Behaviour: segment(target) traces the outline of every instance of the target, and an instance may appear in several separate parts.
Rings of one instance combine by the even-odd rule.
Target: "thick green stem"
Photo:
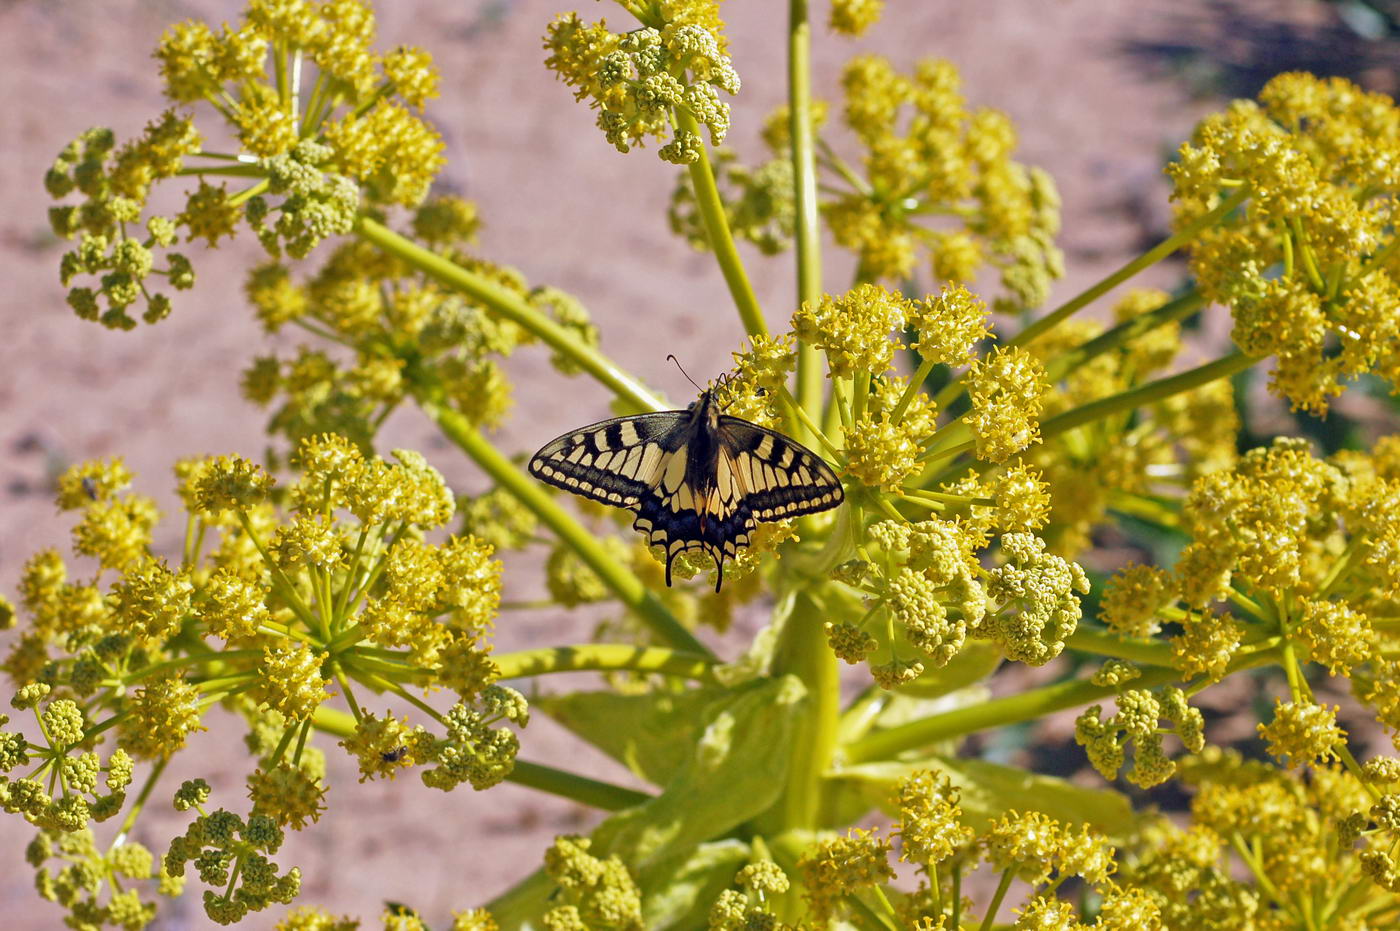
[[[623,670],[670,675],[706,682],[713,682],[712,660],[703,655],[662,648],[611,644],[581,644],[575,645],[519,651],[497,655],[493,659],[501,672],[500,679],[511,679],[553,673],[589,670]]]
[[[506,780],[607,811],[617,811],[649,800],[653,797],[645,793],[566,772],[539,764],[516,760],[513,771]],[[339,737],[350,737],[355,733],[356,723],[350,714],[322,706],[316,709],[310,722],[317,730]]]
[[[1145,384],[1133,389],[1088,403],[1064,412],[1041,423],[1042,439],[1048,439],[1058,434],[1102,418],[1134,410],[1143,405],[1155,402],[1235,374],[1253,365],[1257,360],[1238,351],[1217,360],[1179,374]]]
[[[825,617],[819,606],[806,594],[797,593],[790,617],[786,621],[774,660],[775,675],[792,674],[801,679],[807,689],[808,698],[805,715],[799,723],[791,745],[786,790],[774,813],[782,829],[811,828],[824,823],[823,779],[832,762],[841,718],[839,668],[823,629]]]
[[[162,757],[155,762],[132,807],[123,821],[111,845],[112,850],[124,844],[128,833],[131,830],[161,777],[169,761],[169,757]]]
[[[1067,646],[1077,651],[1127,660],[1139,664],[1161,667],[1167,667],[1173,665],[1173,647],[1168,643],[1160,641],[1126,638],[1105,630],[1080,627],[1065,640]]]
[[[982,730],[1033,720],[1053,712],[1080,706],[1113,695],[1117,686],[1097,686],[1089,680],[1071,680],[935,715],[872,734],[846,745],[841,754],[844,762],[854,764],[884,759],[894,759],[900,754],[940,741],[958,738]],[[1241,650],[1227,666],[1226,674],[1279,662],[1279,651],[1273,648],[1262,648],[1256,651]],[[1153,666],[1132,682],[1134,688],[1149,688],[1181,679],[1178,669]],[[1209,684],[1209,680],[1202,680],[1201,687]]]
[[[789,0],[788,73],[789,124],[796,210],[795,235],[798,304],[813,303],[820,299],[822,276],[815,153],[811,98],[811,33],[807,0]],[[823,362],[816,348],[803,342],[798,345],[797,380],[796,391],[798,402],[811,420],[820,419],[823,393]]]
[[[1007,869],[1003,873],[983,920],[978,931],[991,931],[995,923],[995,918],[1014,878],[1012,869]]]
[[[677,649],[707,657],[712,653],[686,629],[654,594],[626,567],[613,558],[594,535],[554,501],[539,483],[521,471],[477,431],[460,412],[430,396],[419,399],[421,406],[448,438],[476,462],[493,480],[528,508],[579,556],[615,594],[618,600],[664,640]]]
[[[551,348],[566,356],[619,397],[639,411],[663,410],[666,406],[658,398],[615,363],[529,304],[519,296],[484,276],[464,268],[396,233],[374,220],[362,216],[356,221],[355,231],[358,235],[444,284],[479,301],[490,311],[521,326],[538,337]]]
[[[727,221],[706,146],[702,143],[699,147],[700,158],[688,167],[696,200],[708,239],[735,304],[745,331],[751,336],[767,336],[767,329],[759,303],[744,268]],[[682,107],[677,107],[676,112],[678,129],[693,133],[699,139],[701,130],[693,116]]]
[[[542,675],[582,671],[628,671],[675,676],[705,683],[714,683],[713,661],[705,656],[658,647],[643,647],[619,644],[582,644],[511,652],[494,656],[501,681]],[[431,676],[435,670],[408,662],[409,652],[359,646],[345,650],[344,655],[353,668],[400,677]]]
[[[652,795],[543,765],[520,760],[516,760],[512,773],[506,777],[508,781],[606,811],[616,811],[632,807],[650,800]]]
[[[1099,686],[1087,680],[1073,680],[1035,689],[932,716],[868,735],[846,746],[843,755],[847,763],[854,764],[884,759],[894,759],[898,754],[990,728],[1036,719],[1052,712],[1080,706],[1113,695],[1117,688],[1111,685]],[[1176,669],[1152,668],[1133,681],[1134,687],[1148,688],[1178,679],[1181,675]]]
[[[1216,207],[1185,226],[1175,234],[1038,320],[1034,321],[1007,343],[1012,346],[1025,345],[1118,285],[1188,244],[1200,233],[1227,215],[1249,197],[1252,191],[1249,185],[1242,185]]]
[[[1199,291],[1192,289],[1185,294],[1151,311],[1125,321],[1095,338],[1055,358],[1049,367],[1050,382],[1055,382],[1088,361],[1102,354],[1130,343],[1149,331],[1189,316],[1203,306],[1205,302]]]

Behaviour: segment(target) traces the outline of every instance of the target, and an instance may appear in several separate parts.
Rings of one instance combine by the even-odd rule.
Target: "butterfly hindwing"
[[[736,557],[738,550],[747,546],[756,523],[729,453],[721,447],[716,457],[713,476],[706,471],[697,477],[693,472],[687,477],[688,450],[683,449],[669,456],[656,487],[641,496],[636,509],[637,517],[632,526],[646,535],[648,545],[659,546],[665,550],[667,584],[670,584],[671,564],[680,553],[690,550],[704,552],[714,560],[718,572],[716,590],[722,585],[723,559]]]
[[[738,418],[721,415],[718,427],[722,448],[730,453],[734,469],[745,492],[744,502],[756,521],[774,521],[821,511],[837,506],[843,499],[842,487],[835,473],[819,456],[787,437]]]
[[[640,500],[660,479],[664,465],[671,454],[684,447],[689,417],[685,411],[668,411],[612,419],[577,429],[555,439],[540,450],[529,462],[529,472],[541,480],[579,495],[620,507],[635,508]]]

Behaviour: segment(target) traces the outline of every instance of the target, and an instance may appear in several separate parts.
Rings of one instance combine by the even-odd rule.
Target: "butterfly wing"
[[[668,454],[661,465],[657,484],[639,498],[634,527],[645,534],[649,545],[661,546],[665,550],[667,584],[670,584],[672,564],[677,556],[688,550],[704,551],[714,562],[717,570],[716,591],[722,586],[723,558],[736,556],[739,549],[748,545],[756,521],[746,505],[744,488],[734,465],[734,459],[715,434],[695,444]],[[693,463],[687,458],[707,450],[713,451],[713,462]]]
[[[684,449],[668,456],[656,487],[639,498],[635,527],[647,534],[648,543],[665,548],[669,585],[671,564],[678,554],[692,549],[711,556],[717,569],[716,592],[723,581],[723,562],[750,544],[751,535],[759,521],[774,521],[830,509],[840,504],[844,497],[839,478],[821,458],[793,440],[739,418],[719,416],[713,439],[715,450],[713,472],[698,476],[684,473]]]
[[[544,482],[603,503],[635,510],[644,497],[660,484],[668,463],[678,450],[684,450],[690,430],[691,414],[687,411],[666,411],[612,419],[574,430],[548,443],[535,454],[528,463],[529,472]]]
[[[717,567],[717,592],[722,582],[723,562],[748,545],[757,522],[779,520],[834,508],[844,499],[839,478],[821,458],[792,439],[739,418],[722,415],[712,422],[704,417],[706,396],[697,409],[654,413],[612,419],[575,430],[548,443],[529,461],[528,470],[542,481],[603,503],[632,510],[636,516],[633,527],[644,534],[649,545],[662,546],[666,555],[666,583],[671,584],[671,564],[680,553],[693,549],[710,555]]]
[[[756,521],[775,521],[822,511],[838,506],[845,496],[837,476],[822,458],[790,438],[739,418],[721,415],[718,429],[722,450],[731,460],[731,467],[744,491],[742,505]]]

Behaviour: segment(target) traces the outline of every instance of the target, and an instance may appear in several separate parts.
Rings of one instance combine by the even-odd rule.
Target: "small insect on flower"
[[[408,747],[402,745],[392,750],[381,752],[380,757],[384,763],[397,763],[403,760],[408,752]]]
[[[84,494],[90,499],[94,501],[98,500],[98,487],[95,479],[90,476],[85,476],[81,481],[81,487]]]
[[[723,582],[723,561],[748,545],[758,521],[775,521],[834,508],[843,501],[843,489],[835,473],[820,457],[786,436],[721,412],[711,389],[702,389],[699,399],[684,410],[657,412],[608,420],[574,430],[546,444],[529,462],[529,472],[543,481],[579,495],[633,511],[636,516],[633,527],[645,535],[649,544],[662,546],[666,554],[666,583],[670,586],[672,562],[682,551],[697,550],[708,554],[715,562],[717,593]]]

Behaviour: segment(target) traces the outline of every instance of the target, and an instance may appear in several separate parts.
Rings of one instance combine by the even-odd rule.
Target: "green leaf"
[[[794,593],[787,593],[779,597],[770,615],[769,623],[759,630],[744,653],[733,662],[713,667],[713,672],[717,680],[725,686],[734,687],[770,674],[775,653],[783,631],[790,619],[796,599]]]
[[[1002,662],[1002,652],[998,646],[988,641],[971,640],[967,642],[955,658],[942,668],[928,670],[916,680],[897,688],[897,693],[923,698],[936,698],[965,688],[980,682],[992,674]]]
[[[535,696],[530,699],[531,710],[541,710],[567,729],[629,768],[636,775],[655,785],[665,785],[691,755],[709,707],[729,694],[729,690],[718,688],[698,688],[679,692],[659,692],[640,695],[624,695],[609,691],[579,692],[558,696]]]
[[[850,781],[862,786],[871,802],[891,814],[898,814],[893,802],[899,782],[915,771],[926,769],[944,772],[961,791],[961,805],[967,823],[979,831],[1008,811],[1040,811],[1064,823],[1090,825],[1113,839],[1122,839],[1134,833],[1136,819],[1128,797],[1112,789],[1080,787],[1060,778],[1034,774],[1021,769],[980,760],[933,756],[916,761],[884,762],[858,765],[842,770],[835,778],[839,781]]]
[[[771,806],[783,789],[789,756],[787,750],[806,691],[799,679],[792,676],[758,681],[732,691],[706,708],[705,725],[690,756],[656,798],[608,817],[593,834],[595,855],[616,853],[635,869],[719,837]]]
[[[739,868],[726,858],[733,846],[747,850],[741,842],[718,839],[774,804],[784,787],[789,744],[806,695],[800,680],[790,677],[762,679],[732,690],[694,690],[708,698],[689,726],[695,733],[686,758],[675,766],[674,775],[658,797],[609,817],[593,832],[590,853],[603,859],[615,853],[639,879],[644,889],[660,896],[657,904],[647,901],[648,927],[665,927],[653,920],[652,909],[665,920],[685,921],[682,927],[696,926],[689,916],[701,901],[706,909]],[[548,909],[555,885],[542,871],[537,871],[487,905],[504,931],[526,931],[539,927],[539,916]]]
[[[642,870],[639,885],[643,893],[645,927],[655,929],[704,927],[709,909],[721,892],[731,886],[738,871],[750,861],[750,846],[733,839],[703,844],[692,850],[651,864]]]
[[[906,694],[897,691],[889,694],[874,722],[873,730],[883,730],[897,727],[932,716],[950,712],[987,701],[990,693],[985,686],[976,685],[971,687],[933,697],[924,697]],[[944,753],[951,755],[953,748],[962,738],[942,742],[947,748]]]

